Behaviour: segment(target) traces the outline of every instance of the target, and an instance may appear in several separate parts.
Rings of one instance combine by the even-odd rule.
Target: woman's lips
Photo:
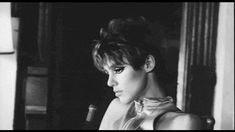
[[[121,96],[122,92],[120,91],[115,91],[115,96],[117,96],[117,97]]]

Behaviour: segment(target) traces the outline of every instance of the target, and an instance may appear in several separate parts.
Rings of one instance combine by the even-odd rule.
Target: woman
[[[200,120],[198,116],[192,114],[184,113],[173,104],[173,99],[165,94],[164,89],[164,85],[167,81],[167,75],[165,70],[163,61],[157,47],[157,44],[161,43],[160,34],[157,40],[155,35],[154,40],[159,42],[153,44],[152,38],[153,34],[149,29],[149,23],[142,17],[137,17],[139,18],[114,19],[109,22],[107,30],[101,29],[100,34],[100,39],[95,41],[95,44],[92,53],[94,64],[98,69],[108,75],[107,85],[113,88],[116,98],[112,100],[106,111],[99,128],[101,130],[178,130],[189,130],[200,129]]]

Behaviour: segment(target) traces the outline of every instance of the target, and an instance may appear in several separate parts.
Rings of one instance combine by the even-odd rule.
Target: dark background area
[[[171,74],[172,80],[166,91],[175,99],[176,95],[176,86],[178,59],[178,50],[179,46],[182,3],[159,3],[155,2],[147,3],[124,3],[47,3],[43,6],[38,3],[13,3],[13,15],[21,18],[18,54],[17,89],[16,102],[15,120],[14,129],[24,129],[25,123],[21,121],[25,121],[24,110],[23,79],[28,66],[40,66],[47,67],[49,80],[48,85],[48,93],[47,114],[46,118],[47,124],[46,129],[82,129],[88,110],[89,104],[95,104],[98,108],[95,117],[95,128],[98,128],[99,124],[106,109],[109,103],[114,97],[112,89],[106,86],[106,77],[93,66],[91,55],[91,42],[98,37],[100,28],[106,26],[109,21],[114,18],[137,16],[143,16],[151,22],[157,22],[162,25],[168,42],[172,40],[179,43],[173,44],[169,44],[162,47],[168,70]],[[42,20],[39,16],[40,8],[49,10],[48,18],[44,25],[48,32],[47,43],[38,43],[39,38],[38,34],[44,32],[40,30],[39,22]]]

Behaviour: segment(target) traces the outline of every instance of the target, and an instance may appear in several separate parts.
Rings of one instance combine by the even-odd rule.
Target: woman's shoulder
[[[100,129],[108,129],[112,126],[109,125],[112,124],[122,116],[125,111],[127,107],[127,105],[121,103],[118,98],[116,98],[112,100],[109,105],[103,117],[100,127]]]
[[[119,112],[121,108],[119,107],[123,107],[123,103],[122,105],[118,98],[116,98],[112,100],[109,105],[107,109],[105,114],[108,115],[114,116],[119,113],[116,112]]]
[[[115,110],[121,111],[119,109],[123,110],[124,109],[128,107],[128,105],[126,104],[121,103],[119,99],[118,98],[114,98],[110,103],[108,107],[108,109],[111,109],[113,111],[117,111]]]
[[[161,120],[159,120],[159,124],[158,125],[159,129],[163,129],[180,130],[196,130],[201,128],[201,122],[200,117],[197,116],[197,115],[189,113],[177,112],[168,112],[163,116]]]

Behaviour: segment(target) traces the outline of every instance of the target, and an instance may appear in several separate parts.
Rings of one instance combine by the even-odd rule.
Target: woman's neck
[[[162,98],[166,97],[165,93],[164,93],[163,89],[158,82],[157,79],[156,75],[153,73],[149,73],[147,77],[147,81],[146,88],[145,88],[143,93],[140,97],[139,99],[146,98]]]

